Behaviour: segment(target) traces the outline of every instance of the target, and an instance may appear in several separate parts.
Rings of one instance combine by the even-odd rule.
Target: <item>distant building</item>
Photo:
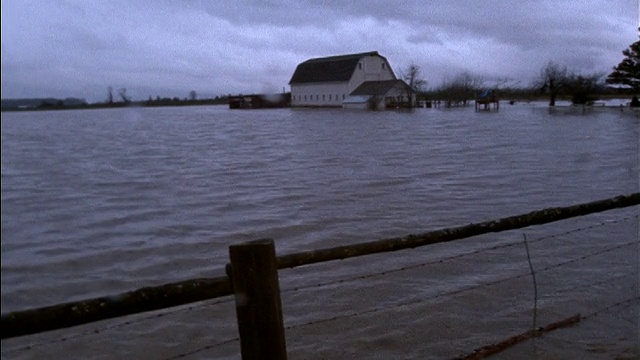
[[[342,107],[345,100],[359,87],[366,82],[377,82],[393,80],[398,81],[386,58],[382,56],[377,51],[310,59],[303,62],[298,65],[289,83],[291,88],[291,107]]]
[[[363,83],[350,94],[343,102],[343,107],[350,108],[378,110],[382,110],[388,108],[407,108],[416,106],[416,96],[415,92],[407,83],[402,80],[386,80],[382,81],[368,81]]]
[[[274,108],[290,107],[291,97],[289,93],[284,93],[282,94],[257,94],[247,95],[229,96],[229,109],[251,109]]]

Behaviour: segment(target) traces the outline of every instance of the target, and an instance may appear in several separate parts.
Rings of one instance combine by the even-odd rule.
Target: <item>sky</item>
[[[310,58],[373,51],[385,55],[398,78],[411,63],[420,66],[428,88],[435,88],[465,71],[482,78],[488,86],[528,86],[550,60],[577,73],[609,73],[623,58],[622,51],[638,39],[639,0],[415,0],[294,0],[190,0],[102,0],[98,1],[70,0],[1,0],[1,98],[52,97],[79,97],[91,102],[106,101],[109,86],[116,90],[124,88],[133,100],[146,100],[150,96],[187,98],[192,90],[202,99],[226,94],[273,93],[290,90],[288,83],[298,63]]]

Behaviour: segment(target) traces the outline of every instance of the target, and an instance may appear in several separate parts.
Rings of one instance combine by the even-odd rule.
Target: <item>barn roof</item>
[[[397,86],[401,87],[404,90],[411,92],[413,92],[407,83],[402,80],[386,80],[384,81],[367,81],[363,83],[354,90],[350,95],[354,96],[365,95],[384,95],[388,93],[391,89]]]
[[[299,64],[296,69],[289,83],[289,84],[298,83],[331,82],[336,82],[349,81],[360,59],[365,56],[380,56],[377,51],[368,52],[319,58],[310,59]]]

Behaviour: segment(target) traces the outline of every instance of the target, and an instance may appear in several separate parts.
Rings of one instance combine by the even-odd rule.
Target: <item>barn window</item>
[[[332,96],[333,95],[329,94],[329,100],[332,100]]]
[[[342,97],[343,101],[345,98],[345,94],[343,94]]]
[[[325,94],[323,94],[322,99],[324,102],[325,100]]]
[[[358,66],[361,71],[362,69],[362,63],[358,63]]]
[[[387,64],[383,63],[382,64],[382,69],[385,69],[387,67],[385,65]]]
[[[316,97],[316,101],[319,101],[319,96],[317,93]]]

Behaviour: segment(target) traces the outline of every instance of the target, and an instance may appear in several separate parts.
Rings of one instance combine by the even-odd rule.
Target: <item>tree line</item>
[[[401,74],[402,78],[418,95],[421,100],[442,102],[446,107],[457,106],[466,106],[477,96],[480,91],[490,89],[503,98],[534,99],[545,97],[549,99],[549,106],[555,106],[558,99],[566,99],[576,105],[591,104],[603,96],[628,95],[633,95],[632,106],[640,106],[637,96],[640,86],[640,40],[635,42],[622,52],[624,58],[606,77],[604,73],[583,74],[574,71],[553,61],[549,61],[540,71],[539,75],[535,79],[528,87],[516,88],[504,87],[508,80],[496,80],[494,86],[487,86],[486,81],[481,77],[468,72],[463,72],[444,82],[438,88],[426,89],[427,82],[423,75],[422,70],[418,65],[410,64]]]
[[[193,90],[189,92],[188,97],[183,98],[177,97],[160,97],[158,94],[155,98],[150,95],[146,101],[132,101],[130,97],[127,94],[127,88],[120,88],[117,92],[118,97],[115,96],[113,87],[109,86],[107,89],[107,100],[101,105],[112,106],[126,105],[149,106],[170,106],[193,105],[226,104],[230,95],[215,96],[214,98],[198,99],[197,91]]]
[[[605,73],[582,74],[574,71],[553,61],[549,61],[541,70],[539,74],[529,87],[519,88],[504,87],[508,80],[497,80],[493,86],[487,86],[484,79],[469,72],[463,72],[446,81],[437,88],[427,90],[427,82],[420,67],[411,63],[401,74],[402,79],[418,94],[419,100],[443,102],[445,106],[465,106],[475,99],[480,91],[490,89],[497,95],[503,98],[522,99],[534,99],[548,96],[550,106],[554,106],[559,98],[570,100],[574,104],[591,104],[604,95],[633,95],[631,106],[640,106],[637,96],[640,86],[640,39],[621,52],[625,58],[605,77]],[[2,110],[69,109],[138,106],[144,107],[157,106],[207,105],[228,104],[230,94],[208,99],[198,99],[197,93],[192,89],[184,100],[177,97],[150,97],[145,101],[133,101],[127,93],[127,89],[123,87],[115,91],[112,86],[108,86],[106,102],[88,104],[83,98],[76,102],[75,99],[2,99]]]
[[[103,102],[89,103],[85,99],[67,98],[63,99],[51,98],[15,99],[2,99],[1,111],[40,110],[60,110],[83,109],[112,108],[125,107],[129,106],[142,107],[177,106],[202,105],[219,105],[228,103],[229,95],[216,96],[213,98],[207,98],[199,99],[195,91],[190,91],[189,96],[184,98],[174,97],[163,97],[157,96],[153,99],[150,95],[147,101],[140,101],[132,100],[126,91],[126,88],[121,88],[116,91],[110,85],[107,89],[107,97]]]

